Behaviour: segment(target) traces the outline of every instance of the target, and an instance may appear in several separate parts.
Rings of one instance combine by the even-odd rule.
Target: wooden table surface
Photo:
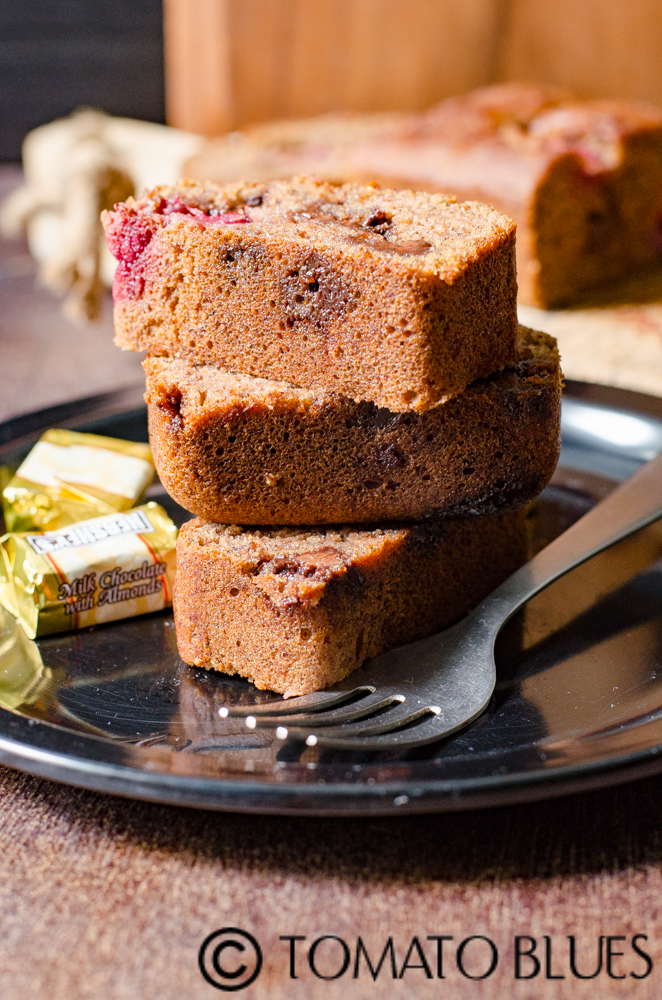
[[[242,996],[263,998],[418,997],[489,998],[652,998],[662,997],[662,777],[548,802],[467,813],[373,820],[284,818],[211,813],[142,803],[81,791],[0,768],[0,998],[6,1000],[197,1000],[222,995],[202,979],[197,962],[202,939],[219,927],[234,926],[253,933],[264,950],[264,970]],[[57,300],[34,288],[33,266],[23,245],[0,243],[0,282],[0,418],[139,380],[138,360],[112,347],[109,315],[98,328],[78,329],[60,317]],[[427,979],[425,969],[409,967],[396,982],[383,971],[374,983],[363,965],[357,980],[349,973],[335,981],[316,978],[306,962],[306,947],[322,934],[342,937],[354,955],[359,934],[374,959],[392,935],[400,971],[414,934],[434,956],[427,935],[452,935],[451,949],[471,935],[487,935],[499,949],[499,967],[483,981],[462,977],[451,950],[444,953],[444,981]],[[551,936],[554,979],[515,980],[513,964],[514,935],[533,935],[544,948],[543,935]],[[627,936],[611,948],[627,954],[613,960],[610,979],[605,968],[596,979],[578,979],[570,974],[568,934],[576,937],[578,971],[588,975],[595,966],[599,935]],[[280,935],[305,935],[295,981],[290,978],[286,946]],[[329,941],[319,949],[318,972],[330,975],[338,966],[341,945]],[[654,967],[647,979],[636,979],[647,967],[629,944],[633,934],[649,935],[639,946],[653,957]],[[468,947],[466,972],[480,973],[471,962],[471,948],[488,948],[479,942]],[[8,187],[16,177],[5,169],[1,180]],[[409,965],[422,964],[413,952]]]

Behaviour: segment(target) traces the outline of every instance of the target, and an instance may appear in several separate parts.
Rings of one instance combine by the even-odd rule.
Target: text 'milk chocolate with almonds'
[[[395,411],[426,410],[461,392],[468,384],[516,362],[515,224],[506,216],[482,203],[457,201],[453,196],[381,189],[375,185],[334,185],[303,177],[289,181],[220,187],[189,182],[158,188],[138,201],[130,199],[103,217],[109,247],[119,261],[114,286],[116,341],[121,348],[221,367],[240,374],[286,381],[296,386],[332,392]]]

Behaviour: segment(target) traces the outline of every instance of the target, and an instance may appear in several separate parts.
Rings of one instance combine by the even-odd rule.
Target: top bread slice
[[[114,286],[116,341],[120,347],[217,366],[243,374],[286,381],[305,388],[335,391],[358,401],[367,400],[396,412],[427,409],[461,392],[472,381],[501,369],[516,360],[515,225],[508,217],[478,202],[458,203],[453,196],[381,189],[375,185],[334,185],[303,177],[281,182],[219,186],[184,182],[172,188],[159,187],[137,202],[131,199],[102,216],[109,245],[119,262]]]

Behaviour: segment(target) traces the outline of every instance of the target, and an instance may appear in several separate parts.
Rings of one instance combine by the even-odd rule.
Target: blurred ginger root
[[[99,219],[100,212],[131,195],[160,183],[173,184],[180,178],[184,162],[200,150],[205,140],[200,136],[152,123],[112,117],[95,110],[83,109],[66,118],[46,124],[29,133],[23,144],[23,163],[25,182],[6,199],[0,210],[0,231],[9,238],[26,229],[30,252],[39,264],[39,278],[44,285],[65,297],[63,307],[65,313],[75,320],[93,320],[99,315],[104,289],[112,284],[116,262],[107,249]]]

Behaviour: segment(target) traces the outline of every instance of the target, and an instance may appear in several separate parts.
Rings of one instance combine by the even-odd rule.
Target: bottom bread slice
[[[186,663],[246,677],[258,687],[293,696],[320,690],[346,677],[367,659],[396,646],[433,634],[458,620],[526,560],[526,512],[521,510],[469,519],[365,530],[354,527],[246,529],[193,519],[182,527],[177,544],[177,571],[173,601],[179,653]]]

